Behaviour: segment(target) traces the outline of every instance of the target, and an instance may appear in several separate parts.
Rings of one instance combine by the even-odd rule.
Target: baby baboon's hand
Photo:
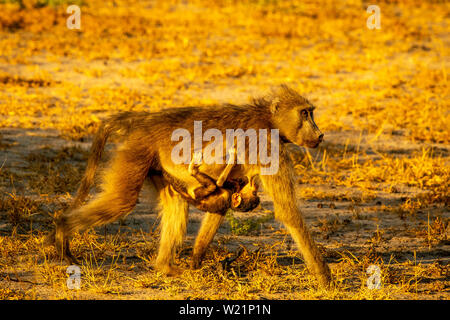
[[[192,175],[194,175],[198,173],[198,167],[200,166],[202,158],[202,153],[200,152],[195,152],[193,155],[193,156],[188,168],[188,172]]]

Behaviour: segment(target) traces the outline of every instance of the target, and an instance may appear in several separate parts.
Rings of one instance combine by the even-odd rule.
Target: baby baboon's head
[[[245,212],[251,211],[257,207],[260,203],[260,199],[257,194],[259,188],[259,184],[257,180],[257,176],[252,176],[249,180],[247,179],[248,183],[244,184],[239,192],[233,193],[231,197],[231,208],[236,211]]]
[[[323,134],[317,126],[314,121],[313,113],[314,107],[310,102],[295,91],[283,84],[268,97],[263,99],[270,109],[272,113],[272,118],[274,126],[279,129],[280,134],[280,138],[298,145],[312,148],[316,148],[323,140]]]

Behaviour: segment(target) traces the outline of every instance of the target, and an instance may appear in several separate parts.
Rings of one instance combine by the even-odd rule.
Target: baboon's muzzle
[[[305,143],[308,148],[317,148],[319,145],[323,140],[324,134],[322,133],[320,133],[315,140],[307,140],[306,143]]]

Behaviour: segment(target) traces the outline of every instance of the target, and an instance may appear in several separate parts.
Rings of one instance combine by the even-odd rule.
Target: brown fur
[[[94,141],[86,173],[71,209],[63,213],[57,222],[56,232],[48,238],[55,241],[58,252],[71,261],[73,257],[70,253],[68,240],[74,232],[113,221],[130,212],[135,206],[142,184],[147,177],[151,179],[160,191],[161,215],[162,228],[159,252],[156,261],[156,267],[167,273],[175,272],[172,262],[175,248],[181,244],[186,228],[188,207],[186,201],[163,177],[163,171],[176,178],[179,184],[190,193],[201,185],[188,171],[188,165],[175,165],[171,160],[171,151],[176,143],[170,140],[173,131],[178,128],[184,128],[190,131],[193,137],[193,121],[203,121],[203,131],[213,127],[224,133],[226,129],[239,128],[246,130],[250,128],[255,129],[279,129],[281,139],[279,169],[276,174],[260,176],[264,189],[273,199],[276,219],[284,223],[299,247],[309,269],[317,278],[320,284],[327,286],[331,278],[329,269],[310,236],[296,202],[292,164],[283,143],[291,142],[315,148],[322,140],[323,135],[314,123],[312,115],[313,105],[287,86],[282,86],[269,96],[255,100],[252,104],[240,106],[232,105],[224,105],[206,108],[201,107],[179,108],[152,113],[123,113],[111,118],[104,123]],[[108,136],[113,133],[119,134],[122,141],[103,176],[101,186],[102,191],[87,204],[80,206],[88,194],[101,153]],[[193,266],[198,268],[206,250],[222,220],[222,216],[216,213],[207,213],[201,227],[194,247]],[[229,179],[254,176],[259,174],[263,164],[250,164],[246,163],[233,166]],[[225,165],[209,165],[202,163],[200,169],[214,180],[217,180]],[[270,142],[267,147],[270,152]]]

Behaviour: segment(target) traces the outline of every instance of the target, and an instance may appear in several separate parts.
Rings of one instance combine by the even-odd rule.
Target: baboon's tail
[[[78,188],[76,196],[71,206],[71,210],[77,208],[81,205],[88,195],[93,184],[96,171],[102,155],[106,142],[112,131],[112,127],[104,122],[100,127],[97,132],[93,142],[91,146],[90,153],[85,173],[83,178],[82,178],[80,187]]]
[[[97,132],[91,147],[91,151],[84,177],[83,177],[75,198],[68,210],[72,210],[80,207],[83,202],[88,195],[91,188],[94,182],[94,178],[96,169],[101,158],[102,152],[108,138],[112,131],[109,127],[106,122],[103,122]],[[58,228],[58,226],[61,222],[61,217],[56,217],[55,224],[56,222],[56,229],[51,232],[45,237],[44,242],[46,246],[55,244],[58,251],[63,250],[58,246],[64,246],[64,243],[56,241],[56,235]],[[58,252],[63,256],[66,255],[62,252]],[[69,251],[67,253],[71,255]]]
[[[94,179],[97,168],[102,156],[103,150],[108,139],[113,132],[117,132],[121,130],[125,132],[129,131],[134,117],[132,112],[123,112],[113,116],[103,122],[95,135],[91,148],[87,166],[84,176],[81,181],[81,184],[78,190],[75,198],[70,208],[71,210],[79,207],[87,197],[94,182]]]

